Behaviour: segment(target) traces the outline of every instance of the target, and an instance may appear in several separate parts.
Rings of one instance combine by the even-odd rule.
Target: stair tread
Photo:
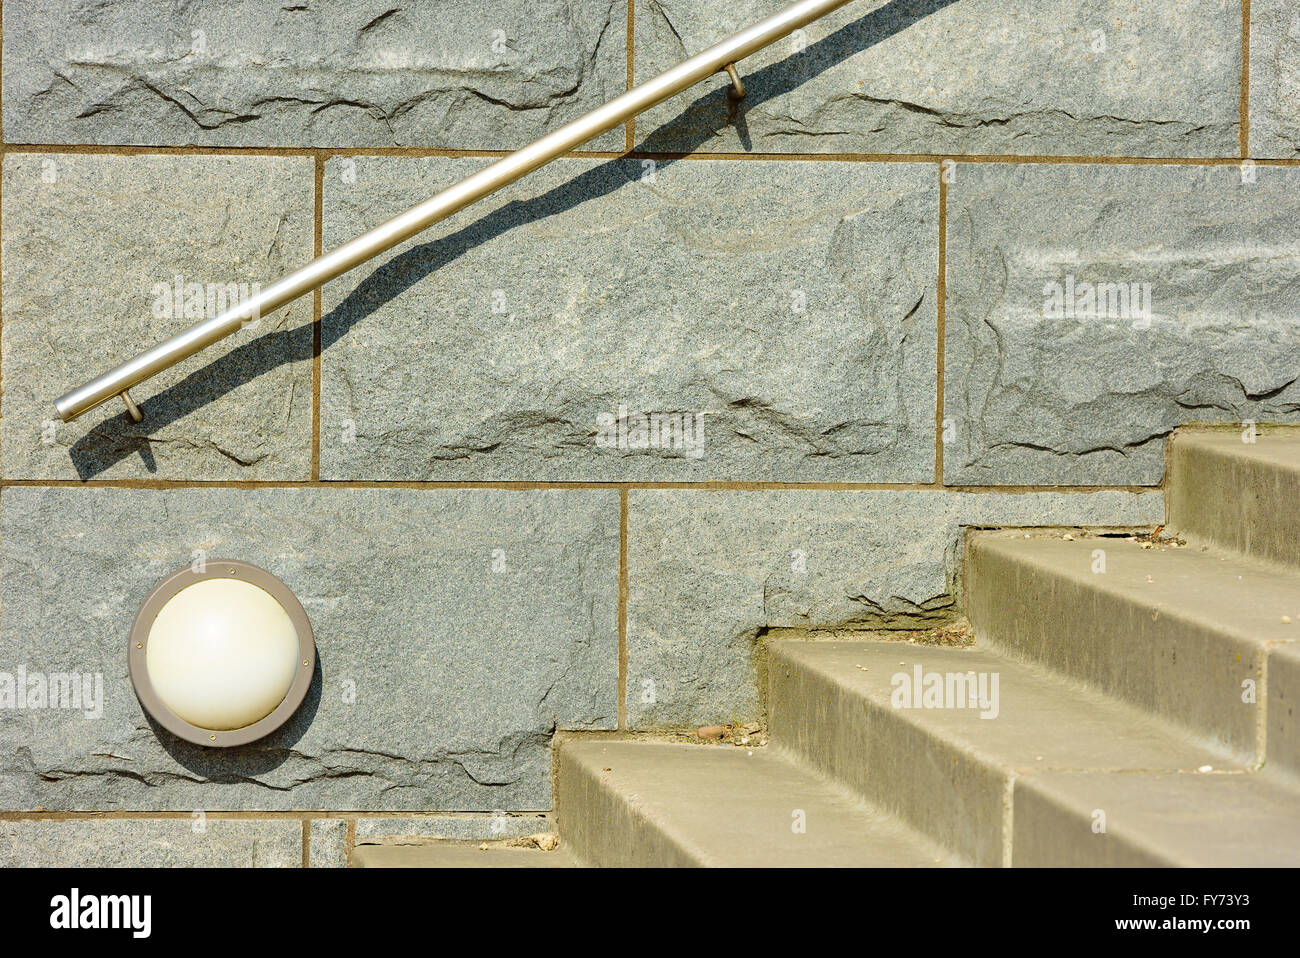
[[[698,864],[733,867],[811,866],[931,866],[955,863],[950,855],[891,815],[875,809],[769,748],[748,749],[724,746],[615,741],[573,741],[563,744],[560,759],[598,781],[604,793],[631,808],[640,821],[651,824]],[[804,812],[807,832],[797,833],[792,827],[796,809]]]
[[[1104,865],[1114,863],[1117,851],[1106,847],[1107,842],[1126,845],[1125,863],[1213,867],[1253,866],[1257,867],[1300,866],[1300,787],[1289,779],[1268,773],[1219,773],[1141,773],[1117,775],[1058,772],[1016,780],[1016,804],[1018,815],[1012,864]],[[1092,828],[1098,810],[1105,813],[1105,832],[1096,834]],[[1062,809],[1066,815],[1051,815],[1050,808]]]
[[[1241,431],[1178,430],[1170,444],[1166,487],[1169,528],[1195,546],[1206,545],[1294,570],[1300,567],[1300,514],[1293,506],[1300,498],[1300,428],[1296,427],[1261,427],[1254,443],[1243,442]]]
[[[1253,443],[1242,442],[1240,429],[1222,430],[1179,430],[1175,441],[1181,447],[1202,449],[1224,457],[1250,460],[1290,471],[1300,472],[1300,430],[1276,426],[1266,427],[1268,431],[1258,436]]]
[[[1028,538],[1016,533],[981,533],[973,547],[999,555],[1165,614],[1205,622],[1227,636],[1254,646],[1300,640],[1300,575],[1231,555],[1190,548],[1159,545],[1145,550],[1140,543],[1112,537],[1083,537],[1067,540],[1059,536],[1038,535]],[[1093,573],[1093,550],[1105,550],[1105,573]]]
[[[1133,707],[1057,675],[1044,667],[1016,660],[988,649],[939,647],[887,641],[836,642],[787,640],[770,644],[772,663],[782,662],[818,673],[826,681],[880,709],[890,710],[956,747],[974,753],[986,761],[1025,773],[1054,769],[1195,769],[1207,764],[1228,764],[1225,754],[1195,739],[1192,734]],[[901,672],[914,682],[916,667],[926,673],[996,673],[998,677],[998,710],[995,718],[983,719],[979,708],[893,708],[894,676]]]
[[[380,845],[359,845],[353,851],[349,862],[352,867],[375,868],[550,868],[577,867],[578,863],[563,845],[550,851],[494,846],[483,849],[478,844],[455,842],[429,842],[409,845],[384,844]]]

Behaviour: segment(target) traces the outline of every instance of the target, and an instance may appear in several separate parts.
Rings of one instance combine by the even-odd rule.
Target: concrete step
[[[1268,767],[1284,769],[1300,780],[1300,641],[1271,650],[1267,663],[1266,737],[1264,751],[1267,757]]]
[[[1300,568],[1300,428],[1262,426],[1254,442],[1243,442],[1243,430],[1178,430],[1171,439],[1166,487],[1170,529],[1194,546],[1209,545]]]
[[[1300,781],[1252,773],[1191,733],[1031,663],[1022,662],[990,650],[942,648],[894,642],[781,641],[769,644],[770,735],[782,748],[865,795],[876,806],[894,812],[965,859],[981,865],[1300,863]],[[927,675],[958,676],[985,676],[986,700],[968,708],[945,695],[934,708],[903,697],[903,689],[915,689],[918,667],[924,689]],[[1109,818],[1107,831],[1096,832],[1099,809]]]
[[[1073,866],[1295,867],[1300,864],[1300,785],[1269,771],[1233,774],[1216,772],[1207,774],[1157,772],[1118,774],[1061,772],[1016,779],[1013,860],[1014,866]]]
[[[420,844],[389,844],[359,845],[353,849],[349,862],[350,867],[365,868],[553,868],[577,867],[578,863],[563,845],[550,851],[509,847],[493,843],[482,849],[479,843],[439,841]]]
[[[557,760],[556,809],[562,840],[581,861],[604,866],[934,866],[959,862],[896,818],[866,805],[861,799],[821,778],[771,749],[629,741],[574,739],[559,744]]]
[[[1284,692],[1294,705],[1297,689],[1279,689],[1266,680],[1269,657],[1300,639],[1300,575],[1233,555],[1162,544],[1150,548],[1121,538],[1078,536],[1071,541],[1061,535],[999,532],[971,535],[964,570],[964,593],[968,614],[981,644],[1035,662],[1197,733],[1242,763],[1270,759],[1266,745],[1266,695]],[[1296,756],[1277,755],[1278,761],[1292,762]]]
[[[1020,823],[1012,788],[1019,780],[1066,770],[1095,770],[1119,776],[1150,769],[1193,771],[1206,765],[1237,768],[1225,754],[1183,730],[1059,676],[1045,668],[982,649],[947,648],[886,641],[841,642],[777,641],[768,644],[769,731],[773,741],[820,771],[845,783],[878,807],[894,813],[964,859],[985,867],[1011,863],[1012,823]],[[939,676],[950,693],[925,699],[918,691],[934,681]],[[964,695],[971,673],[985,697]]]

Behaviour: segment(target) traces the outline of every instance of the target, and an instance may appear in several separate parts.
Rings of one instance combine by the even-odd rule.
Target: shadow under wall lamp
[[[315,667],[315,644],[310,622],[300,602],[283,582],[262,568],[236,560],[208,560],[199,572],[191,565],[170,575],[153,589],[138,612],[130,633],[128,656],[130,678],[143,708],[162,726],[185,741],[209,747],[237,746],[259,739],[280,727],[294,713],[305,698]]]

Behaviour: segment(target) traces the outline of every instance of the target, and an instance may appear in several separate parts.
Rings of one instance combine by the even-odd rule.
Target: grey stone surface
[[[367,868],[565,868],[580,867],[564,845],[547,852],[535,849],[527,849],[496,845],[484,849],[475,844],[430,843],[422,845],[360,845],[353,853],[350,867]]]
[[[933,478],[937,255],[937,171],[925,164],[687,161],[656,164],[650,183],[641,161],[562,160],[448,221],[377,266],[328,284],[324,293],[321,477],[380,479],[744,479],[927,481]],[[354,158],[331,160],[326,169],[324,227],[327,248],[481,167],[482,159]],[[601,415],[617,420],[622,405],[631,414],[702,415],[702,443],[694,448],[610,448],[599,445]]]
[[[306,479],[310,472],[313,304],[306,298],[261,318],[215,346],[132,390],[146,421],[132,424],[116,399],[70,424],[60,423],[52,404],[58,396],[222,309],[312,258],[313,166],[309,157],[123,156],[8,154],[3,164],[3,476],[12,479],[157,477],[191,479]],[[179,276],[183,308],[174,306]]]
[[[176,4],[157,2],[127,4],[57,0],[43,3],[9,0],[4,5],[4,130],[9,142],[320,146],[423,146],[493,149],[517,148],[623,92],[626,86],[626,0],[481,0],[472,4],[443,0],[397,5],[381,0],[332,0],[326,3],[267,4],[252,0]],[[625,134],[620,127],[601,138],[595,148],[622,149]]]
[[[1300,9],[1293,0],[1253,0],[1251,7],[1249,77],[1250,96],[1249,152],[1252,157],[1293,158],[1300,155]]]
[[[728,491],[634,490],[629,493],[627,718],[630,727],[684,727],[758,716],[758,636],[765,627],[904,626],[955,615],[962,526],[1153,525],[1163,520],[1163,496],[1120,492],[999,494],[928,491]],[[650,682],[655,701],[645,701]]]
[[[348,862],[347,835],[347,821],[343,819],[313,819],[309,826],[309,868],[324,868],[347,867]]]
[[[29,820],[0,822],[0,867],[301,867],[302,829],[298,820],[219,820],[208,817],[199,831],[194,818],[158,819]]]
[[[1164,473],[1164,439],[1177,425],[1191,421],[1300,420],[1300,383],[1294,363],[1300,348],[1300,168],[1259,167],[1255,183],[1245,183],[1238,167],[977,164],[958,166],[948,197],[945,413],[957,435],[944,449],[945,481],[962,484],[1156,484]],[[1151,313],[1124,315],[1108,297],[1102,310],[1089,306],[1084,285],[1137,289]],[[1048,284],[1055,284],[1063,302],[1049,305]],[[1065,288],[1076,283],[1073,305],[1066,300]]]
[[[357,844],[381,843],[386,844],[421,843],[436,840],[493,841],[555,831],[555,821],[546,815],[530,814],[472,815],[444,815],[401,818],[378,817],[357,819],[355,835]]]
[[[723,95],[724,79],[692,89],[641,115],[635,128],[638,144],[655,150],[1167,156],[1235,156],[1238,152],[1241,16],[1238,4],[1212,0],[1181,0],[1172,4],[1135,4],[1122,0],[1045,0],[1027,5],[995,0],[896,0],[887,3],[851,4],[741,63],[749,95],[731,117]],[[635,80],[640,83],[682,59],[788,4],[783,0],[645,0],[635,5]]]
[[[230,809],[509,810],[550,808],[550,741],[555,728],[613,728],[617,697],[618,494],[614,491],[223,489],[146,490],[7,488],[0,499],[0,599],[4,607],[0,671],[103,673],[104,702],[99,719],[68,709],[0,710],[0,807],[19,809]],[[213,751],[189,745],[150,725],[127,680],[126,638],[137,607],[159,579],[192,561],[199,550],[212,560],[236,556],[270,570],[295,591],[313,621],[319,670],[303,706],[279,731],[249,746]]]

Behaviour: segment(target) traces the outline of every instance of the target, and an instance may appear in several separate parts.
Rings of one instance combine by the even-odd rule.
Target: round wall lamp
[[[147,597],[133,622],[128,647],[129,675],[142,706],[162,726],[183,740],[210,747],[230,747],[254,741],[281,727],[303,702],[314,671],[316,649],[310,622],[299,600],[283,582],[262,568],[237,560],[207,560],[199,572],[189,565],[162,580]]]

